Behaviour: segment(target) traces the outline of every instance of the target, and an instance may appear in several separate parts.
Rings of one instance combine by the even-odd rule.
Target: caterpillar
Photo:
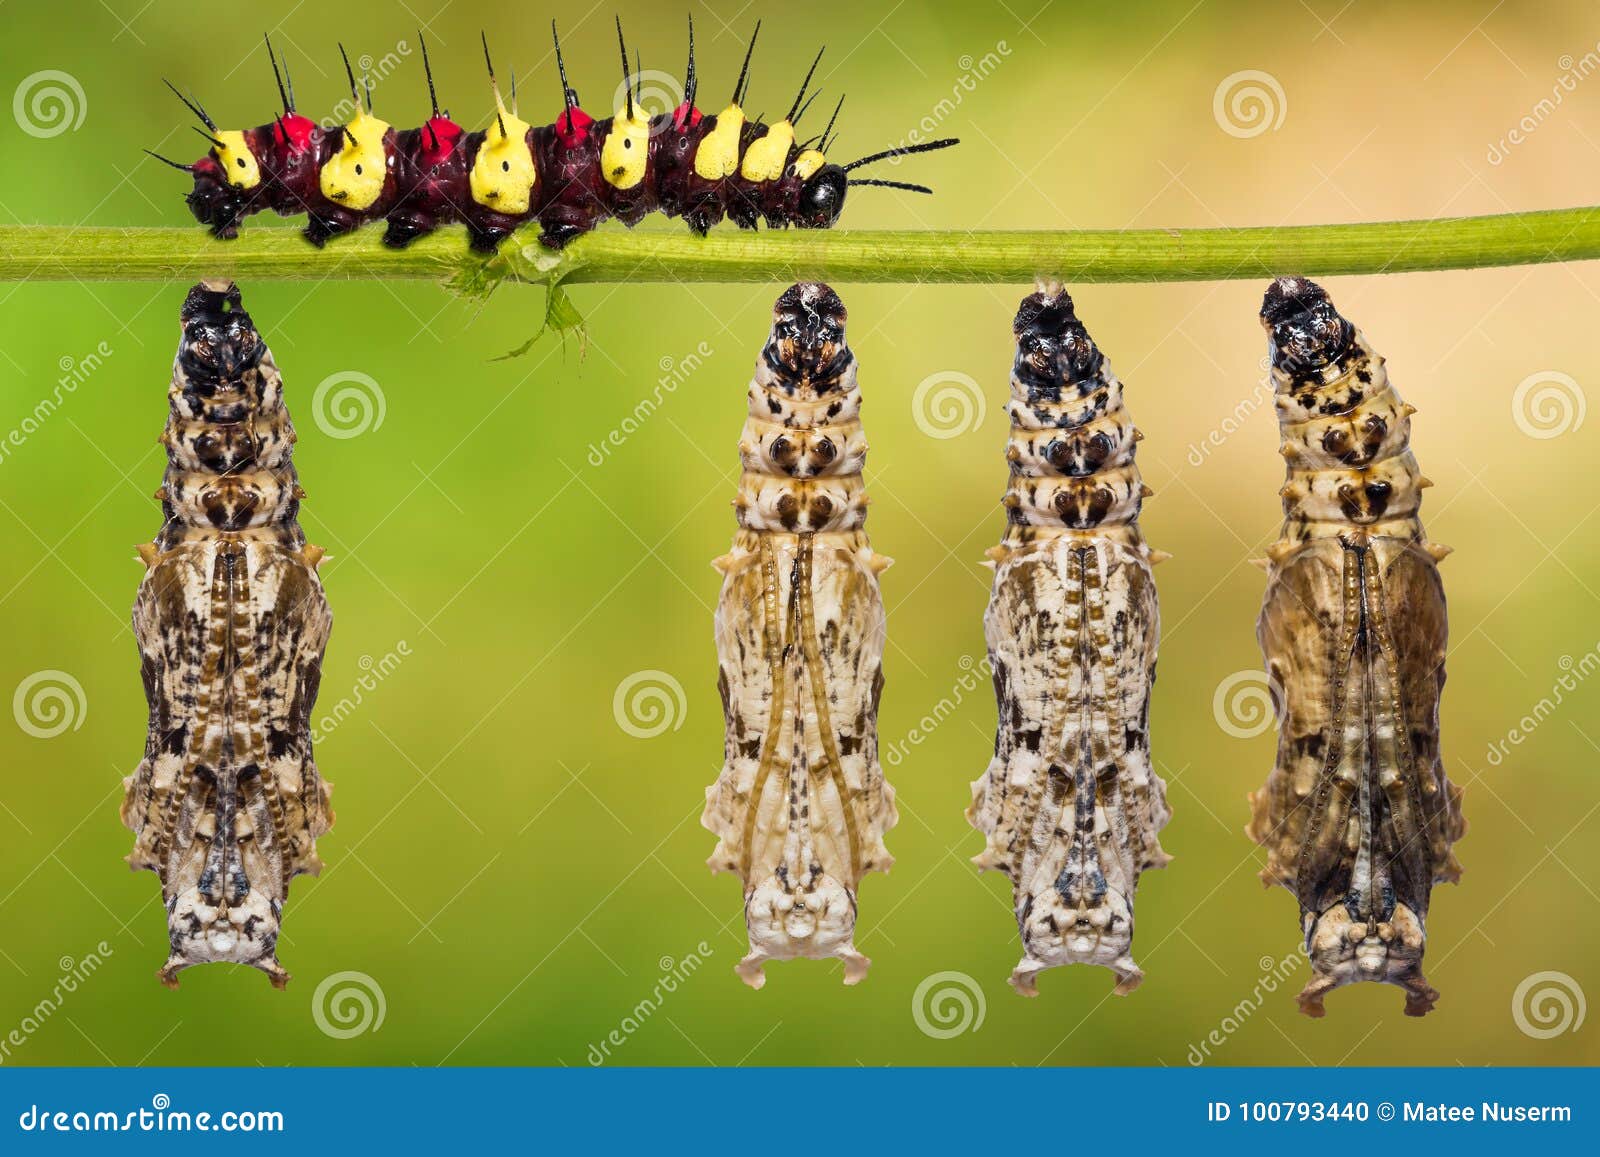
[[[267,43],[283,111],[269,124],[245,130],[220,130],[201,103],[166,83],[200,121],[211,149],[192,165],[149,154],[194,176],[187,202],[194,216],[220,238],[234,238],[244,217],[269,209],[283,216],[306,215],[305,238],[317,245],[372,221],[385,220],[384,243],[399,248],[447,223],[464,223],[473,249],[491,253],[511,232],[536,219],[543,245],[556,250],[611,217],[631,227],[654,211],[683,219],[700,236],[727,217],[741,228],[829,228],[838,220],[849,186],[880,186],[927,194],[925,185],[850,176],[855,170],[886,159],[950,147],[958,141],[945,139],[886,149],[843,165],[827,159],[843,97],[823,133],[802,141],[796,135],[820,51],[787,114],[771,126],[744,114],[758,21],[728,106],[712,115],[696,108],[697,80],[691,17],[684,99],[675,109],[651,116],[643,106],[637,54],[631,71],[619,18],[617,24],[623,76],[620,106],[612,117],[597,120],[584,111],[567,79],[554,20],[551,26],[564,109],[550,126],[519,120],[513,79],[511,108],[502,99],[485,36],[483,42],[496,116],[483,131],[468,132],[440,111],[424,41],[421,49],[433,115],[419,128],[399,130],[374,114],[369,83],[364,106],[348,58],[341,48],[355,112],[348,123],[328,132],[295,110],[292,81]]]
[[[755,989],[764,985],[766,960],[838,957],[844,964],[844,984],[859,983],[871,962],[853,946],[859,881],[869,871],[887,871],[892,862],[882,837],[896,822],[895,796],[879,765],[876,728],[886,621],[877,577],[892,561],[874,552],[865,532],[866,501],[861,474],[866,456],[856,362],[845,338],[846,310],[836,292],[821,283],[791,285],[777,300],[772,327],[748,390],[748,414],[739,447],[742,467],[733,549],[713,563],[724,579],[714,621],[725,728],[725,768],[707,791],[702,825],[720,838],[707,866],[741,876],[750,952],[737,965],[737,974]]]
[[[1425,1015],[1439,997],[1421,971],[1431,887],[1461,875],[1452,845],[1465,834],[1459,787],[1448,781],[1440,755],[1439,709],[1447,641],[1446,598],[1436,565],[1450,550],[1428,540],[1418,516],[1422,490],[1428,486],[1409,447],[1412,408],[1391,387],[1383,360],[1315,282],[1286,276],[1267,288],[1260,316],[1268,334],[1282,452],[1287,464],[1282,531],[1263,561],[1268,577],[1257,633],[1280,722],[1276,763],[1262,790],[1251,794],[1252,816],[1246,832],[1268,851],[1262,881],[1294,892],[1313,975],[1298,997],[1301,1012],[1320,1018],[1327,992],[1357,981],[1388,982],[1406,990],[1406,1015]]]
[[[333,823],[329,791],[312,758],[309,724],[331,621],[317,570],[324,551],[307,543],[296,519],[302,491],[291,459],[295,433],[283,401],[283,379],[232,282],[204,281],[190,289],[181,311],[182,333],[169,392],[170,416],[161,439],[169,461],[159,491],[164,521],[154,540],[137,548],[146,568],[132,613],[150,718],[144,758],[124,785],[121,819],[137,836],[129,867],[158,873],[167,914],[170,954],[157,976],[172,988],[181,969],[207,962],[233,962],[262,969],[279,989],[290,979],[275,955],[282,911],[292,877],[321,870],[314,843]]]
[[[1141,872],[1167,864],[1158,836],[1170,815],[1163,782],[1153,771],[1149,747],[1150,701],[1156,666],[1159,617],[1151,566],[1168,556],[1145,544],[1137,524],[1142,502],[1150,493],[1133,461],[1140,435],[1123,403],[1123,386],[1079,319],[1067,291],[1051,283],[1023,300],[1013,322],[1016,350],[1011,378],[1007,528],[1002,543],[986,552],[995,576],[984,626],[999,715],[994,754],[985,774],[975,782],[967,819],[988,838],[975,862],[981,870],[999,869],[1009,877],[1024,952],[1009,981],[1021,995],[1036,996],[1036,976],[1044,969],[1078,962],[1112,969],[1118,995],[1134,991],[1144,976],[1131,957],[1135,892]]]

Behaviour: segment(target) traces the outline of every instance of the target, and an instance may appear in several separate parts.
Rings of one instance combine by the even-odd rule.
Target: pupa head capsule
[[[1104,358],[1078,317],[1070,294],[1058,286],[1050,286],[1024,298],[1014,319],[1013,328],[1017,346],[1014,368],[1018,377],[1031,386],[1050,388],[1078,383],[1097,375]]]
[[[782,293],[775,304],[772,331],[767,347],[767,357],[775,369],[790,375],[825,377],[851,356],[845,338],[847,311],[837,293],[825,284],[818,282],[796,283]]]
[[[243,310],[240,292],[232,282],[224,280],[208,280],[191,287],[180,313],[183,333],[178,356],[180,368],[190,381],[213,383],[232,380],[259,363],[265,348],[249,314]]]
[[[1315,371],[1335,361],[1345,353],[1354,337],[1354,327],[1341,316],[1322,287],[1306,278],[1280,277],[1267,288],[1260,313],[1261,321],[1269,336],[1273,366],[1294,375]]]

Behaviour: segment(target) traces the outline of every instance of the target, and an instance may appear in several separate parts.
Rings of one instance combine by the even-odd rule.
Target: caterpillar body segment
[[[697,109],[692,23],[684,99],[676,108],[651,115],[643,106],[637,59],[631,70],[618,22],[623,71],[622,99],[614,114],[597,120],[580,107],[554,40],[564,109],[550,125],[529,124],[502,100],[485,39],[484,52],[494,94],[495,114],[483,130],[467,131],[439,111],[425,45],[422,50],[433,114],[419,129],[399,129],[374,115],[369,88],[364,104],[346,57],[355,115],[345,124],[327,130],[295,111],[293,93],[268,45],[284,111],[269,124],[241,131],[221,130],[198,102],[177,93],[203,124],[210,151],[191,165],[157,158],[193,175],[190,211],[219,238],[234,238],[244,217],[263,211],[306,216],[305,236],[316,245],[373,221],[386,221],[385,243],[399,248],[443,225],[464,223],[474,248],[491,252],[517,228],[537,220],[542,244],[557,249],[611,217],[631,227],[653,212],[684,218],[691,230],[702,235],[725,218],[742,228],[829,228],[837,221],[851,185],[876,185],[928,193],[922,185],[851,177],[854,170],[884,159],[949,147],[954,139],[891,148],[844,165],[827,160],[834,120],[818,135],[801,140],[796,127],[811,103],[806,97],[817,61],[784,119],[772,125],[747,118],[743,110],[754,36],[730,104],[712,115]]]
[[[863,979],[870,962],[853,944],[860,879],[893,863],[882,837],[897,822],[894,794],[879,765],[876,730],[886,621],[877,578],[891,561],[874,552],[864,529],[866,502],[860,479],[867,450],[862,434],[855,358],[845,341],[845,307],[830,287],[815,283],[792,286],[778,300],[771,334],[756,365],[740,449],[743,472],[735,505],[739,527],[730,552],[714,563],[724,579],[714,622],[726,727],[724,771],[708,789],[702,824],[719,838],[708,866],[741,876],[750,951],[736,969],[748,985],[762,987],[766,960],[839,958],[847,985]]]
[[[1253,794],[1248,834],[1268,852],[1262,880],[1295,893],[1313,976],[1298,998],[1303,1013],[1321,1017],[1327,992],[1364,979],[1403,987],[1408,1015],[1423,1016],[1439,997],[1422,972],[1431,887],[1460,877],[1452,845],[1465,833],[1458,788],[1446,776],[1440,755],[1439,714],[1447,640],[1446,601],[1436,564],[1449,550],[1428,540],[1418,516],[1424,479],[1409,447],[1411,407],[1391,387],[1383,360],[1316,283],[1284,277],[1268,288],[1261,315],[1270,340],[1282,452],[1288,464],[1283,529],[1271,551],[1258,637],[1281,713],[1276,763],[1263,788]]]
[[[296,519],[302,492],[292,462],[293,433],[275,363],[230,282],[204,282],[191,289],[182,311],[183,332],[170,391],[170,416],[163,438],[169,461],[160,491],[165,522],[153,541],[138,548],[147,569],[132,612],[150,717],[144,759],[125,783],[121,819],[137,835],[129,866],[159,874],[167,913],[170,953],[158,976],[174,988],[181,969],[208,961],[246,964],[264,971],[279,988],[288,980],[275,951],[290,880],[321,869],[314,843],[334,822],[328,791],[312,757],[309,726],[331,619],[316,570],[324,552],[307,543]]]
[[[1049,286],[1023,300],[1014,324],[1017,349],[1011,380],[1007,529],[1002,543],[988,553],[996,574],[984,624],[999,714],[994,758],[974,787],[967,819],[988,837],[976,864],[1008,875],[1024,951],[1010,982],[1023,995],[1034,996],[1040,970],[1073,963],[1099,964],[1115,972],[1117,994],[1132,992],[1144,977],[1131,955],[1135,893],[1141,872],[1167,863],[1158,835],[1170,816],[1163,783],[1151,767],[1148,709],[1155,672],[1160,615],[1150,566],[1165,556],[1145,545],[1136,520],[1147,489],[1133,460],[1139,435],[1123,403],[1121,384],[1075,314],[1072,300],[1060,286]]]

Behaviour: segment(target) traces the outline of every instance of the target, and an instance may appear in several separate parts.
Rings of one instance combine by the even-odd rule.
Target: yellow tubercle
[[[731,104],[717,115],[713,129],[703,137],[696,153],[694,168],[697,175],[703,179],[720,180],[731,176],[738,171],[740,139],[745,117],[738,105]]]
[[[520,214],[528,210],[537,175],[534,159],[527,142],[530,125],[505,109],[496,94],[498,117],[489,125],[474,162],[469,179],[472,198],[479,204],[506,214]]]
[[[607,183],[618,189],[629,189],[638,185],[646,176],[649,141],[649,120],[637,106],[633,106],[633,116],[629,116],[626,106],[617,111],[610,130],[601,148],[602,174]]]
[[[826,164],[826,159],[823,153],[814,149],[808,149],[801,152],[797,157],[793,166],[795,175],[802,180],[807,180]]]
[[[746,151],[741,163],[740,172],[745,179],[755,182],[765,182],[779,179],[783,174],[790,150],[794,143],[794,129],[788,121],[782,121],[771,126],[765,135],[752,142]]]
[[[363,210],[371,206],[381,194],[387,175],[387,157],[383,140],[391,127],[388,123],[359,108],[345,130],[341,130],[342,147],[323,167],[319,175],[320,188],[325,197],[344,208]]]
[[[230,184],[237,188],[249,189],[259,185],[261,178],[258,164],[246,141],[243,132],[234,130],[218,131],[214,138],[222,144],[212,149],[216,159],[223,169]]]

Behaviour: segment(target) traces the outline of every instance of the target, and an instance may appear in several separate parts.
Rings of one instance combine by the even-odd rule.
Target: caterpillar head
[[[1074,303],[1065,289],[1053,284],[1024,298],[1015,317],[1013,327],[1017,347],[1014,362],[1014,372],[1018,379],[1031,386],[1046,389],[1075,384],[1098,376],[1104,357],[1075,313]]]
[[[190,289],[180,313],[183,334],[178,356],[180,370],[191,381],[213,383],[236,380],[243,372],[259,364],[266,348],[248,313],[243,311],[240,292],[233,283],[225,280],[202,281]]]
[[[213,146],[208,154],[192,165],[184,165],[154,153],[149,154],[169,166],[192,173],[195,184],[187,198],[191,211],[200,222],[209,226],[218,237],[236,236],[238,223],[251,192],[262,184],[260,161],[245,131],[221,130],[197,100],[185,95],[169,81],[163,80],[167,87],[196,117],[205,128],[195,130]]]
[[[324,197],[343,208],[359,211],[367,209],[379,199],[388,176],[388,158],[387,140],[391,125],[359,107],[349,124],[341,129],[342,147],[324,165],[319,175],[319,186]]]
[[[825,377],[844,359],[851,357],[845,338],[847,312],[838,294],[823,282],[796,283],[784,292],[775,303],[773,324],[765,355],[774,368],[788,375],[806,378]]]
[[[1314,974],[1298,998],[1302,1011],[1315,1018],[1324,1015],[1323,998],[1332,989],[1360,981],[1387,982],[1407,990],[1406,1015],[1419,1016],[1430,1010],[1439,994],[1425,980],[1420,968],[1426,941],[1423,919],[1406,904],[1396,903],[1386,920],[1356,918],[1347,903],[1337,903],[1318,916],[1306,914],[1306,948]]]
[[[214,145],[205,156],[190,166],[172,165],[189,170],[195,182],[186,199],[192,213],[199,222],[210,227],[218,236],[229,237],[235,235],[247,201],[262,182],[260,163],[244,131],[220,130],[208,134]]]
[[[847,188],[852,185],[885,187],[927,195],[933,192],[923,185],[872,178],[849,177],[852,171],[887,159],[943,149],[959,143],[958,139],[950,138],[886,149],[841,166],[827,163],[823,156],[833,139],[830,135],[834,121],[830,121],[817,148],[803,150],[795,159],[791,168],[806,181],[801,190],[795,223],[801,228],[828,228],[835,222],[842,211]]]
[[[1354,327],[1341,316],[1322,287],[1306,278],[1280,277],[1267,288],[1260,313],[1261,321],[1268,334],[1271,355],[1274,367],[1294,375],[1312,372],[1336,361],[1347,351],[1354,337]]]
[[[824,162],[820,153],[810,150],[799,155],[794,163],[795,175],[803,179],[799,192],[795,224],[801,228],[827,229],[833,226],[841,214],[844,205],[848,182],[846,170],[841,166]]]
[[[195,220],[210,228],[218,237],[229,238],[236,236],[248,197],[247,193],[229,182],[223,169],[215,157],[209,154],[189,166],[176,166],[187,169],[193,176],[193,187],[186,197],[186,202]]]

